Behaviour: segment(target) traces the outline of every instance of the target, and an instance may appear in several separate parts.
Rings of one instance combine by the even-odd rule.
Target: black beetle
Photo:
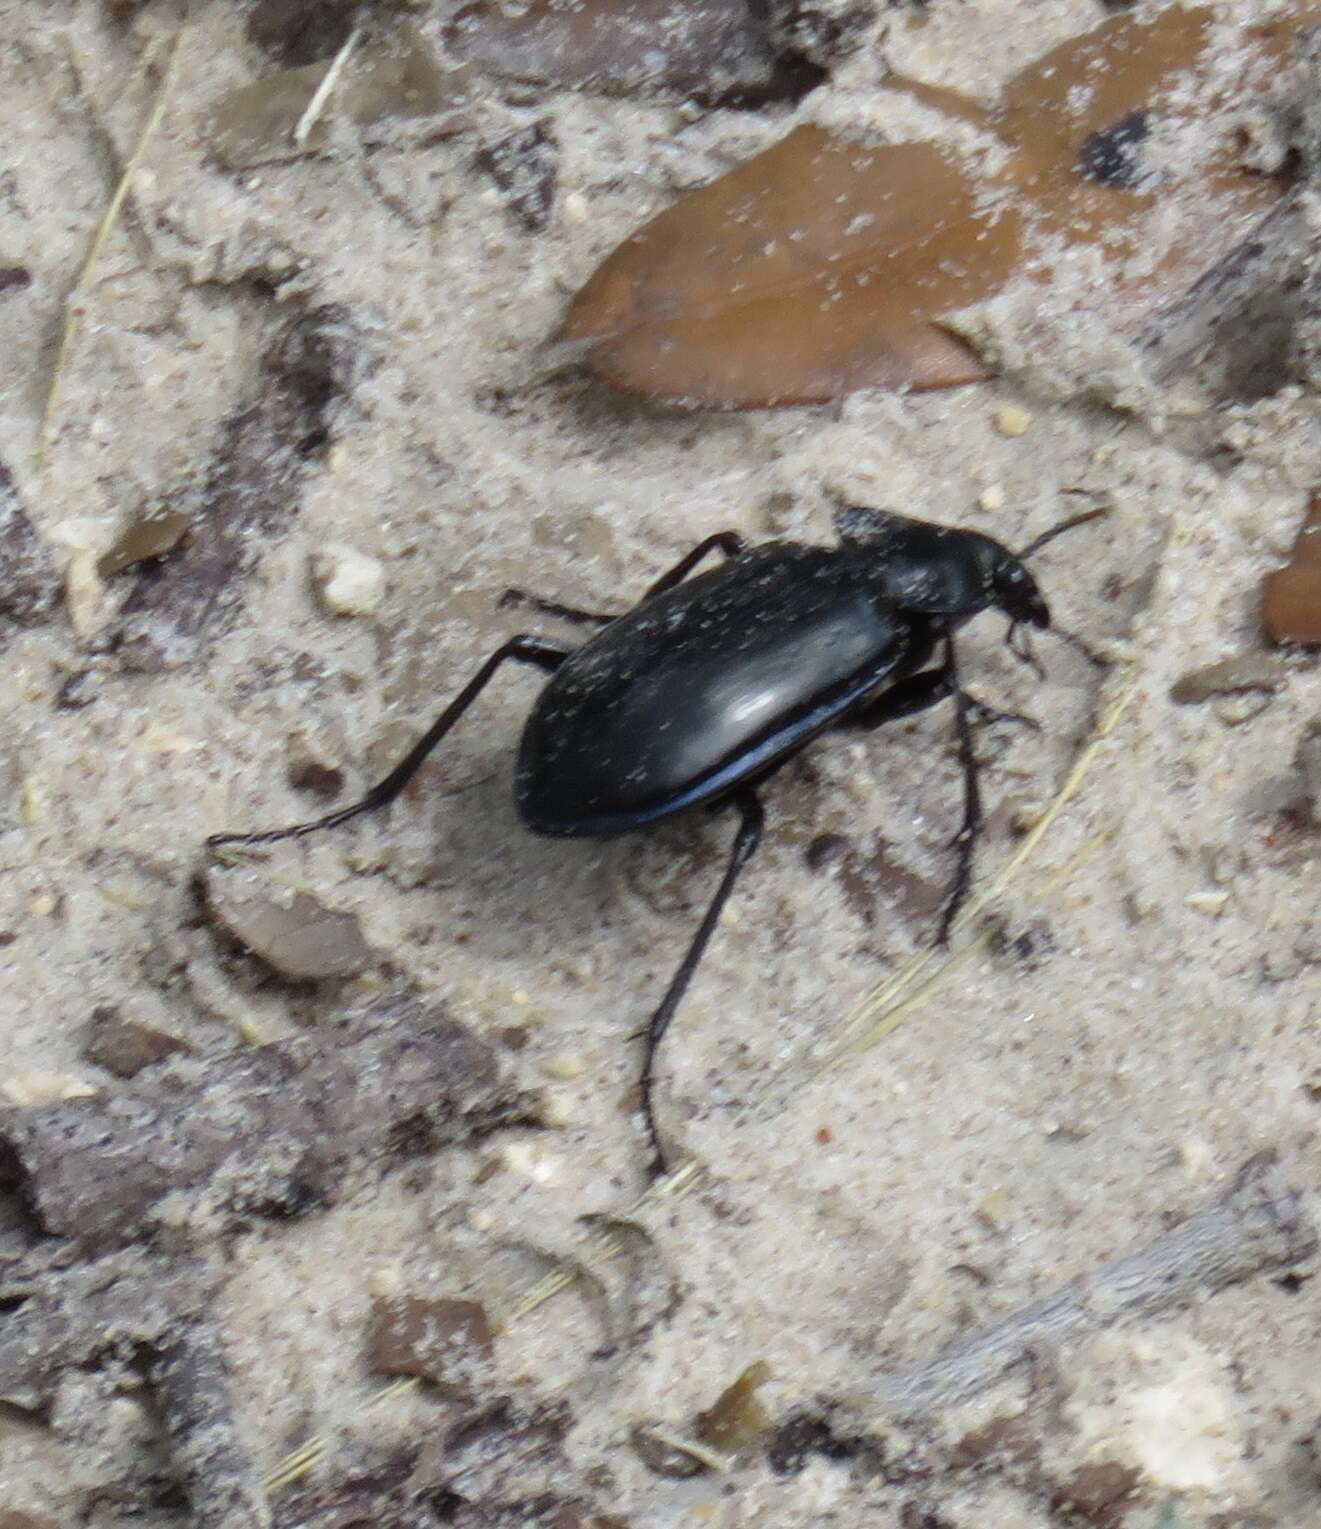
[[[836,513],[837,547],[774,542],[750,548],[732,531],[708,537],[657,581],[632,610],[614,617],[580,611],[509,590],[505,598],[558,616],[603,624],[600,635],[571,651],[529,634],[512,637],[495,651],[401,762],[357,803],[309,823],[260,833],[213,835],[207,845],[270,843],[334,826],[393,801],[502,665],[512,659],[551,673],[524,728],[514,777],[517,811],[530,831],[549,836],[618,836],[696,806],[733,805],[742,817],[723,877],[681,964],[647,1026],[640,1082],[642,1107],[657,1170],[665,1166],[651,1095],[657,1048],[707,946],[740,871],[758,846],[764,822],[757,787],[820,733],[841,726],[871,728],[952,698],[965,787],[957,869],[939,931],[942,942],[968,886],[981,809],[969,717],[984,708],[959,686],[952,634],[977,613],[994,606],[1010,617],[1010,642],[1020,624],[1049,627],[1049,609],[1024,561],[1051,538],[1104,512],[1092,510],[1053,528],[1017,555],[986,535],[853,506]],[[699,562],[718,549],[727,560],[722,567],[688,578]]]

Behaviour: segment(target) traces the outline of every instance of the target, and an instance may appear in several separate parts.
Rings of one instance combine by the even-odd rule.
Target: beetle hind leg
[[[309,822],[278,829],[246,833],[213,834],[205,842],[210,851],[228,845],[258,846],[303,836],[340,825],[366,813],[388,805],[400,795],[427,758],[478,697],[503,663],[511,659],[552,672],[568,655],[567,651],[538,637],[523,635],[511,638],[486,659],[485,663],[401,761],[358,802]]]
[[[656,1057],[661,1042],[703,956],[740,873],[758,847],[764,826],[764,814],[760,801],[752,790],[745,788],[731,799],[741,812],[741,823],[733,843],[725,872],[697,931],[660,1004],[651,1016],[645,1031],[644,1053],[639,1085],[644,1122],[652,1151],[651,1170],[653,1178],[667,1171],[667,1159],[661,1140],[655,1112],[653,1093]]]

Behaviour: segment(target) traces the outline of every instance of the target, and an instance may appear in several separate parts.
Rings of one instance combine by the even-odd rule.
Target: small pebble
[[[403,1291],[403,1276],[396,1266],[378,1266],[368,1271],[365,1283],[368,1294],[377,1299],[383,1300],[397,1297]]]
[[[579,1077],[586,1071],[586,1062],[582,1057],[575,1054],[562,1054],[548,1059],[543,1063],[543,1069],[548,1076],[561,1081],[570,1081]]]
[[[543,1184],[551,1182],[559,1176],[557,1158],[530,1142],[514,1141],[504,1145],[501,1154],[507,1168],[518,1173],[533,1182]]]
[[[538,1102],[537,1116],[540,1123],[546,1129],[565,1129],[574,1124],[577,1117],[570,1102],[562,1094],[548,1091],[542,1095]]]
[[[998,484],[990,484],[979,495],[978,501],[980,508],[988,512],[994,512],[1003,509],[1006,502],[1006,495],[1003,487]]]
[[[978,1209],[977,1215],[995,1229],[1001,1227],[1009,1215],[1010,1209],[1009,1196],[1002,1190],[996,1190],[987,1196]]]
[[[69,1075],[50,1073],[32,1069],[17,1069],[0,1082],[0,1093],[13,1104],[19,1106],[35,1106],[94,1096],[97,1090],[82,1080]]]
[[[72,550],[65,571],[65,603],[71,626],[76,636],[85,640],[95,635],[109,618],[109,611],[104,596],[104,587],[97,568],[97,555],[92,549],[84,547]]]
[[[1219,720],[1228,726],[1240,726],[1252,720],[1263,712],[1271,703],[1270,695],[1254,694],[1238,694],[1218,697],[1212,704],[1212,709]]]
[[[1178,1143],[1175,1150],[1180,1164],[1191,1177],[1199,1179],[1204,1178],[1210,1173],[1214,1160],[1214,1151],[1210,1144],[1202,1138],[1188,1137]]]
[[[1018,834],[1026,834],[1036,827],[1047,810],[1045,803],[1033,800],[1015,802],[1010,809],[1009,824],[1012,831]]]
[[[384,567],[380,562],[344,544],[331,544],[313,555],[313,573],[323,605],[330,614],[345,617],[361,617],[375,614],[383,603],[386,586]]]
[[[1224,890],[1205,890],[1190,893],[1184,898],[1185,906],[1194,911],[1200,912],[1212,917],[1217,917],[1222,914],[1229,901],[1230,893]]]
[[[1028,430],[1032,422],[1032,416],[1028,411],[1017,405],[1005,405],[998,409],[995,415],[995,427],[1002,435],[1009,438],[1017,438],[1023,436]]]

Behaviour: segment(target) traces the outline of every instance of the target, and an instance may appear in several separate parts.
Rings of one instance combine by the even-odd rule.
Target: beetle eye
[[[1018,558],[1004,560],[995,571],[993,583],[997,603],[1014,622],[1021,621],[1042,628],[1050,625],[1049,609],[1031,574]]]

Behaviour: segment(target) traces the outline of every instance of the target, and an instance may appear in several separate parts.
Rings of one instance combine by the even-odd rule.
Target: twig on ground
[[[931,1361],[887,1375],[868,1388],[868,1396],[891,1416],[916,1417],[955,1405],[983,1391],[1040,1350],[1082,1340],[1127,1319],[1149,1318],[1265,1271],[1301,1262],[1318,1248],[1317,1226],[1309,1199],[1274,1153],[1262,1152],[1246,1162],[1229,1192],[1216,1205],[1182,1223],[1147,1247],[1081,1277],[954,1344]]]
[[[148,1368],[163,1425],[171,1442],[173,1461],[188,1494],[194,1529],[268,1529],[273,1519],[249,1448],[240,1433],[231,1404],[228,1366],[219,1333],[204,1321],[183,1322],[158,1345]]]
[[[125,1086],[95,1096],[0,1113],[0,1187],[11,1182],[44,1234],[72,1239],[85,1254],[125,1245],[175,1227],[206,1227],[212,1235],[253,1212],[286,1215],[335,1201],[365,1167],[379,1160],[438,1148],[526,1116],[526,1100],[502,1077],[491,1048],[454,1021],[422,1015],[414,1004],[367,1031],[330,1030],[206,1061],[166,1062]]]

